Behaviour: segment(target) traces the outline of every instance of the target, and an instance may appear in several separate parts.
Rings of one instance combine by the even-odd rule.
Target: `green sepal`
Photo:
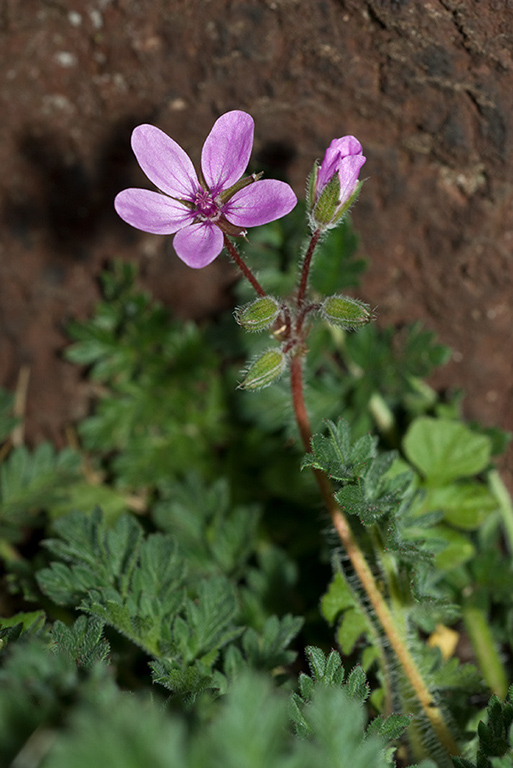
[[[315,193],[317,182],[319,166],[316,160],[307,181],[307,211],[313,211],[314,206],[315,202]]]
[[[263,176],[263,172],[261,172],[257,174],[251,174],[250,176],[244,177],[238,181],[228,189],[223,192],[220,196],[220,200],[223,205],[237,192],[249,185],[259,180]]]
[[[332,224],[338,224],[345,215],[350,209],[358,197],[360,192],[363,185],[363,181],[359,180],[353,192],[347,201],[342,205],[333,218]]]
[[[340,295],[334,295],[326,298],[321,307],[321,313],[324,319],[331,324],[341,327],[347,330],[353,330],[361,327],[367,324],[373,320],[373,314],[369,305],[357,299]]]
[[[285,369],[287,358],[279,349],[269,349],[257,358],[254,361],[249,367],[243,380],[239,385],[239,389],[258,390],[266,387],[282,375]]]
[[[326,226],[333,222],[340,200],[340,181],[338,173],[335,173],[330,180],[325,186],[313,210],[313,217],[317,225]]]
[[[280,308],[277,300],[270,296],[263,296],[235,310],[235,318],[238,324],[242,326],[245,330],[257,332],[269,328],[275,321],[280,311]]]

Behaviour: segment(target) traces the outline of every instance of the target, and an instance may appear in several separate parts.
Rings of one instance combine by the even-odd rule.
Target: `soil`
[[[67,341],[64,329],[69,318],[88,316],[98,296],[97,274],[115,257],[138,261],[143,284],[180,317],[202,318],[230,305],[231,266],[221,258],[202,271],[189,270],[174,255],[171,239],[136,232],[118,219],[111,204],[115,193],[126,186],[148,186],[130,151],[131,128],[144,121],[159,125],[196,158],[215,118],[233,107],[251,112],[257,125],[254,158],[303,192],[307,174],[333,137],[354,133],[365,147],[367,180],[353,216],[370,267],[360,295],[378,309],[381,324],[421,321],[453,349],[452,360],[433,378],[435,387],[464,387],[466,416],[513,430],[513,270],[513,1],[437,0],[420,3],[395,0],[4,0],[0,4],[0,211],[0,384],[14,390],[21,371],[30,371],[25,424],[26,440],[64,442],[64,427],[87,413],[88,390],[77,370],[59,357]],[[503,468],[511,488],[513,484],[513,453]]]

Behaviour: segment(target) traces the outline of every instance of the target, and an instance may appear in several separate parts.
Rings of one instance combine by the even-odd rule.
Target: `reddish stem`
[[[309,418],[306,409],[303,391],[302,366],[302,359],[299,355],[292,358],[290,365],[290,375],[292,396],[295,415],[302,441],[306,451],[310,452],[312,435],[310,427]]]
[[[262,287],[254,275],[242,259],[232,242],[229,239],[225,233],[224,235],[224,244],[236,264],[243,274],[251,284],[259,296],[267,296],[266,292]]]
[[[317,244],[321,234],[321,230],[318,228],[312,235],[308,248],[304,258],[299,289],[297,297],[297,306],[301,307],[305,299],[308,283],[309,274],[313,255]]]
[[[312,311],[317,310],[321,307],[321,304],[310,304],[305,307],[304,306],[302,310],[299,314],[296,321],[296,333],[301,336],[302,332],[303,324],[308,313]],[[303,334],[303,337],[307,335]]]

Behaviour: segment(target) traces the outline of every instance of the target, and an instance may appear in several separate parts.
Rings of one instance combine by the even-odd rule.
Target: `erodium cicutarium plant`
[[[246,236],[248,229],[285,217],[296,205],[296,195],[286,183],[262,178],[260,173],[244,176],[250,159],[254,126],[251,116],[238,110],[226,113],[216,121],[202,149],[200,168],[197,172],[185,151],[157,127],[142,124],[133,131],[132,146],[141,168],[159,191],[128,189],[118,193],[114,204],[119,215],[132,226],[150,233],[174,236],[174,248],[179,258],[192,268],[203,268],[212,262],[224,248],[256,292],[256,298],[235,311],[236,322],[248,332],[268,332],[270,346],[247,364],[239,386],[246,391],[266,388],[288,371],[291,401],[301,440],[308,455],[304,465],[311,467],[348,566],[339,575],[346,585],[343,609],[354,611],[376,646],[376,656],[385,693],[383,708],[389,715],[394,707],[413,717],[410,740],[415,757],[434,756],[439,766],[452,766],[452,757],[460,754],[460,745],[443,699],[435,694],[427,663],[418,649],[423,644],[413,632],[408,613],[418,597],[411,568],[415,558],[410,541],[400,541],[400,528],[407,515],[407,502],[399,502],[402,485],[386,475],[393,459],[377,457],[371,436],[352,447],[346,427],[330,423],[328,436],[313,437],[304,397],[304,368],[309,333],[316,322],[329,323],[338,333],[356,331],[374,320],[370,306],[356,298],[338,294],[321,296],[310,290],[310,277],[318,247],[325,235],[342,221],[360,193],[362,182],[359,177],[366,161],[360,141],[349,135],[333,139],[320,162],[315,162],[307,187],[307,223],[311,234],[300,256],[296,290],[288,297],[269,295],[234,243]]]

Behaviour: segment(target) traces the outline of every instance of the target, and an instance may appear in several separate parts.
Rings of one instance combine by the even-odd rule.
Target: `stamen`
[[[211,193],[205,190],[201,189],[196,193],[194,200],[195,207],[200,219],[203,220],[215,220],[219,218],[220,212],[217,202],[213,199]]]

